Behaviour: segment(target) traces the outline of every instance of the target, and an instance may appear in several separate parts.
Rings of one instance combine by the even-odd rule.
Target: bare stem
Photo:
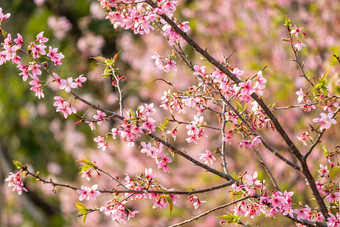
[[[242,201],[247,199],[251,197],[249,196],[247,196],[242,198],[231,202],[226,204],[224,204],[209,210],[201,214],[191,218],[179,223],[172,225],[168,226],[170,227],[174,227],[183,225],[199,219],[200,218],[202,218],[204,216],[208,215],[208,214],[216,211],[227,207]]]

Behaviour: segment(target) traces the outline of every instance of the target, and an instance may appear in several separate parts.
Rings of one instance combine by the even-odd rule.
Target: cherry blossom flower
[[[196,76],[201,75],[201,76],[205,74],[205,66],[198,67],[200,66],[196,65],[194,67],[195,72],[192,74]]]
[[[253,176],[247,174],[246,176],[245,174],[245,177],[247,181],[247,185],[252,186],[250,185],[256,184],[254,185],[259,185],[260,183],[261,182],[257,179],[258,175],[257,171],[255,171],[253,175]]]
[[[209,161],[211,166],[215,160],[216,160],[208,149],[207,151],[206,149],[205,153],[200,154],[200,160],[204,160],[205,164],[209,164]]]
[[[99,110],[97,110],[97,115],[94,115],[93,118],[97,121],[97,125],[101,125],[104,120],[105,120],[106,114],[106,113]]]
[[[298,36],[302,31],[302,27],[298,28],[298,27],[294,25],[295,29],[291,30],[290,34],[291,33],[293,36],[295,34],[297,38]]]
[[[77,88],[77,85],[74,81],[73,83],[73,78],[71,77],[70,76],[67,80],[63,79],[61,81],[59,87],[59,89],[63,89],[66,91],[64,92],[70,93],[72,88]]]
[[[82,83],[83,83],[88,79],[84,77],[83,78],[83,74],[81,75],[75,80],[78,87],[82,87],[83,86]]]
[[[303,101],[304,97],[304,93],[300,87],[300,90],[295,93],[298,95],[298,100],[297,98],[298,103],[301,103]]]
[[[254,86],[254,91],[258,93],[261,97],[263,95],[263,91],[262,91],[265,87],[265,85],[267,81],[262,75],[262,71],[259,71],[257,74],[256,82]]]
[[[168,134],[172,134],[171,135],[173,138],[175,142],[176,138],[177,128],[174,129],[170,131],[169,129],[166,133]]]
[[[94,138],[94,141],[97,142],[98,149],[99,148],[103,149],[101,150],[104,151],[108,148],[111,148],[109,147],[107,142],[105,142],[105,140],[103,136],[98,136]]]
[[[324,198],[331,203],[334,203],[336,201],[340,201],[340,192],[333,192],[335,193],[330,193]]]
[[[329,173],[328,166],[323,166],[325,165],[320,164],[320,169],[318,171],[322,177],[328,175]]]
[[[149,169],[145,169],[145,177],[150,180],[156,177],[156,175],[154,174],[152,174],[152,170],[150,167]]]
[[[65,37],[66,33],[72,29],[72,25],[67,18],[63,16],[61,17],[52,16],[50,17],[49,17],[47,22],[49,27],[52,29],[54,36],[58,39],[62,39]]]
[[[155,121],[154,119],[150,118],[146,120],[143,124],[143,128],[146,130],[147,130],[147,132],[148,134],[154,132],[156,128]]]
[[[299,136],[297,136],[298,140],[299,140],[304,144],[302,145],[307,146],[306,140],[307,141],[311,139],[309,132],[304,132]]]
[[[303,209],[294,209],[293,211],[296,215],[297,213],[297,218],[299,219],[303,219],[301,218],[306,219],[308,217],[308,213],[309,213],[311,209],[307,207]]]
[[[90,188],[88,188],[88,193],[89,197],[93,199],[94,200],[95,200],[97,196],[101,195],[102,194],[98,191],[95,190],[99,187],[97,186],[99,185],[95,184]]]
[[[333,117],[334,114],[332,113],[324,114],[326,113],[321,113],[320,116],[322,117],[313,119],[313,122],[316,123],[320,123],[320,130],[328,129],[330,128],[332,124],[336,124],[337,122]]]
[[[27,192],[28,190],[24,187],[22,175],[21,177],[21,171],[18,172],[14,174],[11,172],[7,178],[4,180],[9,182],[8,185],[8,187],[13,187],[12,191],[15,191],[19,194],[17,195],[21,195],[23,190],[24,191]],[[1,10],[0,12],[1,14]]]
[[[296,44],[294,44],[294,45],[298,51],[301,51],[302,49],[302,47],[306,47],[306,44],[303,43],[298,40]]]
[[[55,65],[61,65],[62,63],[61,59],[65,58],[64,57],[64,55],[60,53],[57,53],[58,49],[59,48],[52,48],[50,45],[49,48],[49,53],[48,51],[47,55],[51,60],[54,64]]]
[[[232,72],[235,76],[239,77],[243,75],[244,73],[245,72],[237,68],[235,68]]]
[[[4,21],[4,20],[9,18],[11,14],[10,13],[4,14],[2,13],[2,9],[0,6],[0,23]]]
[[[31,90],[35,92],[35,96],[37,96],[40,100],[40,98],[44,98],[43,88],[42,90],[41,86],[41,82],[38,77],[33,77],[33,80],[28,83],[33,86],[30,90]]]
[[[335,217],[332,213],[329,213],[329,218],[327,220],[327,226],[330,227],[336,227],[340,226],[340,213],[337,213]]]
[[[156,156],[156,152],[157,154],[158,150],[156,147],[152,146],[152,144],[151,143],[147,143],[147,144],[144,142],[142,142],[141,145],[143,148],[141,149],[141,153],[146,153],[146,155],[152,157],[150,158],[155,158]]]
[[[18,32],[17,34],[17,38],[15,39],[14,40],[14,41],[21,49],[21,45],[24,43],[23,38]]]
[[[38,42],[44,46],[44,42],[45,44],[49,39],[43,36],[44,32],[44,31],[40,32],[36,37]]]

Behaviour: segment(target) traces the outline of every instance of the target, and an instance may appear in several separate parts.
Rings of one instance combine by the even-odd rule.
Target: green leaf
[[[291,20],[287,17],[289,16],[286,16],[284,24],[285,26],[290,27],[291,25]]]
[[[13,163],[17,168],[18,169],[24,168],[23,167],[23,165],[18,161],[14,160]]]
[[[227,213],[227,214],[220,217],[221,218],[225,220],[226,220],[226,221],[228,225],[234,223],[239,223],[240,220],[238,216],[236,215],[230,214],[232,213]]]
[[[87,217],[87,213],[91,210],[89,209],[83,204],[79,202],[75,202],[75,204],[79,212],[77,213],[80,215],[82,215],[82,221],[85,223]]]
[[[165,128],[169,120],[168,118],[165,118],[165,120],[161,125],[157,127],[159,130],[164,131]]]
[[[85,223],[87,216],[87,214],[85,214],[82,216],[82,220],[84,224]]]
[[[75,204],[78,210],[81,211],[85,209],[87,209],[85,205],[80,202],[75,202]]]
[[[100,63],[105,63],[107,59],[105,57],[99,56],[97,57],[92,57],[92,59],[93,59]]]
[[[237,180],[238,180],[238,176],[234,171],[233,173],[233,178]]]
[[[81,173],[85,172],[89,169],[94,167],[94,165],[91,161],[84,159],[80,160],[77,160],[77,162],[81,162],[85,164],[85,165],[82,166],[80,172]]]
[[[244,107],[241,105],[242,104],[236,101],[234,101],[235,105],[236,103],[237,109],[239,112],[244,112],[246,107],[246,104]]]
[[[170,216],[172,213],[173,207],[173,203],[172,198],[171,200],[168,196],[167,200],[169,204],[169,208]]]

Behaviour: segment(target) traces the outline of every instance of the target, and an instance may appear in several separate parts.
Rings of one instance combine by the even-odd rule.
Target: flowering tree
[[[340,164],[336,161],[340,146],[337,140],[322,140],[337,123],[336,119],[340,110],[337,89],[332,89],[326,73],[321,76],[312,76],[305,72],[300,52],[307,47],[306,40],[308,36],[304,29],[293,24],[289,18],[285,18],[284,25],[286,32],[283,45],[290,47],[293,59],[308,87],[294,89],[298,103],[282,107],[267,103],[264,97],[267,89],[266,66],[259,67],[255,74],[247,74],[239,66],[230,64],[232,55],[215,57],[190,36],[190,23],[176,19],[175,13],[180,4],[176,1],[162,0],[154,1],[150,0],[140,1],[128,0],[122,1],[100,0],[99,4],[106,12],[106,17],[116,29],[121,28],[133,31],[135,35],[141,36],[158,31],[167,41],[172,54],[167,57],[158,52],[149,57],[153,59],[157,68],[167,73],[177,72],[180,60],[192,72],[189,86],[185,87],[164,78],[158,78],[154,80],[168,86],[159,98],[160,106],[153,103],[139,103],[137,109],[129,109],[124,92],[124,81],[130,82],[129,76],[121,74],[115,63],[121,54],[117,53],[111,58],[97,56],[92,58],[102,67],[101,75],[115,87],[118,110],[114,111],[88,99],[77,92],[84,88],[88,78],[82,74],[76,77],[63,76],[56,72],[56,68],[62,67],[65,56],[49,43],[42,30],[33,41],[25,41],[21,34],[13,35],[1,28],[3,40],[0,55],[0,65],[8,62],[16,65],[23,82],[27,81],[38,100],[45,98],[45,91],[49,86],[54,92],[54,108],[65,118],[76,117],[75,125],[88,125],[91,130],[98,130],[108,121],[114,126],[90,139],[95,142],[100,153],[112,150],[119,140],[128,148],[132,148],[154,162],[144,166],[144,172],[134,176],[127,174],[124,179],[110,173],[111,169],[103,168],[96,159],[79,158],[80,174],[90,182],[79,186],[68,183],[61,183],[43,176],[18,161],[13,161],[18,170],[6,178],[9,187],[20,195],[28,191],[24,184],[24,179],[31,177],[46,185],[50,185],[55,193],[59,187],[70,190],[79,195],[79,202],[75,201],[79,215],[85,223],[87,217],[99,212],[121,224],[143,215],[143,211],[131,208],[130,204],[137,200],[150,200],[153,208],[168,208],[170,215],[184,199],[195,209],[210,203],[209,199],[203,201],[202,196],[220,190],[232,197],[227,203],[215,207],[172,226],[182,225],[200,219],[211,213],[229,207],[229,211],[219,218],[221,226],[235,223],[246,226],[245,219],[263,215],[267,218],[283,217],[300,226],[339,226],[339,183],[334,176]],[[180,190],[160,182],[155,173],[155,167],[166,176],[176,178],[182,165],[191,165],[197,172],[215,177],[206,188],[189,187],[183,181]],[[289,111],[299,107],[309,114],[318,113],[312,121],[306,122],[297,139],[303,146],[297,145],[285,126],[295,122],[283,122],[277,118],[279,111]],[[269,165],[265,157],[273,154],[273,162],[281,163],[285,170],[302,177],[296,179],[308,185],[308,193],[312,199],[301,199],[298,194],[304,192],[287,190],[282,185],[283,181],[293,181],[292,177],[283,178],[273,173],[276,165]],[[248,158],[257,159],[262,169],[249,170],[248,162],[239,159],[234,155],[245,150],[251,152]],[[320,160],[316,165],[308,162],[321,144],[324,152],[315,156],[327,159],[325,166]],[[90,56],[99,54],[96,50],[82,48],[86,44],[85,38],[78,41],[81,51]],[[97,206],[89,206],[84,200],[93,200],[105,196],[106,201]],[[200,54],[202,60],[195,64],[188,53],[189,49]],[[0,9],[1,25],[11,16]],[[63,37],[64,33],[57,29],[53,32],[56,37]],[[111,183],[100,188],[100,182],[109,179]],[[97,184],[91,182],[94,175],[100,177]],[[65,33],[71,29],[71,25],[66,23]],[[55,18],[48,23],[59,24]],[[89,35],[89,40],[94,40],[95,35]],[[339,57],[334,53],[335,59],[340,63]],[[207,146],[207,141],[215,142]]]

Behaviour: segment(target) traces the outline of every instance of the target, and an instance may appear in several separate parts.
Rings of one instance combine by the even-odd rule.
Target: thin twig
[[[204,216],[208,215],[208,214],[213,212],[227,207],[242,201],[247,199],[251,197],[249,196],[247,196],[242,198],[231,202],[226,204],[224,204],[209,210],[201,214],[191,218],[179,223],[172,225],[168,226],[170,227],[174,227],[183,225],[199,219],[200,218],[202,218]]]
[[[281,191],[275,179],[267,165],[265,163],[258,150],[254,148],[253,149],[255,152],[258,158],[260,163],[265,170],[268,175],[269,176],[272,183],[276,189],[276,190]]]
[[[226,146],[225,148],[226,143],[224,139],[225,137],[225,132],[226,120],[225,115],[226,109],[226,105],[227,104],[223,103],[222,115],[221,116],[222,119],[221,126],[222,124],[221,129],[221,151],[222,165],[225,173],[229,174],[228,171],[226,159]]]

